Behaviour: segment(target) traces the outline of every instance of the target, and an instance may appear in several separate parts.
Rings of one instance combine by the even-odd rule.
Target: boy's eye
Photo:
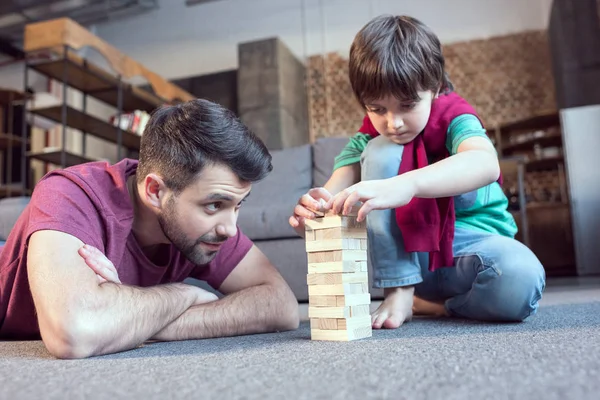
[[[385,109],[381,108],[369,108],[368,111],[372,113],[381,114],[385,113]]]

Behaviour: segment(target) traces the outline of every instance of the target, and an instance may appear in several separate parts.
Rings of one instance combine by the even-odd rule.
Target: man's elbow
[[[286,290],[283,290],[284,294],[282,295],[280,312],[279,312],[277,324],[277,330],[281,331],[294,330],[299,327],[299,309],[297,300],[294,295],[290,288],[286,286]]]
[[[93,331],[90,326],[90,321],[86,321],[82,318],[72,318],[54,322],[51,327],[40,328],[42,339],[49,353],[53,356],[59,359],[82,359],[94,356],[97,347],[93,343]]]

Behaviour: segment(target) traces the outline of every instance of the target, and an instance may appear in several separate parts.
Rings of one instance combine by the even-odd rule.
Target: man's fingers
[[[107,281],[117,283],[121,283],[116,269],[110,260],[99,250],[92,246],[86,245],[79,249],[79,254],[93,271]]]

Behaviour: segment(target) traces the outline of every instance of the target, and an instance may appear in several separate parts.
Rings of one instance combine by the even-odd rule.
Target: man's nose
[[[238,214],[235,210],[231,210],[223,215],[223,219],[217,227],[217,234],[222,236],[233,237],[237,234],[237,220]]]

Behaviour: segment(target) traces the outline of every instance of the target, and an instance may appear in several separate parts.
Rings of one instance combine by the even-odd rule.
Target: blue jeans
[[[415,286],[415,294],[424,299],[434,301],[444,301],[447,312],[453,316],[486,321],[521,321],[536,313],[545,285],[545,271],[539,260],[531,250],[515,239],[495,234],[465,229],[456,228],[453,246],[454,266],[441,268],[433,272],[428,270],[428,253],[410,253],[405,250],[401,233],[395,221],[395,210],[374,210],[367,216],[368,244],[368,260],[373,272],[373,287],[381,288]],[[394,143],[381,135],[370,141],[362,155],[361,164],[362,180],[384,179],[397,175],[402,154],[403,146]]]

